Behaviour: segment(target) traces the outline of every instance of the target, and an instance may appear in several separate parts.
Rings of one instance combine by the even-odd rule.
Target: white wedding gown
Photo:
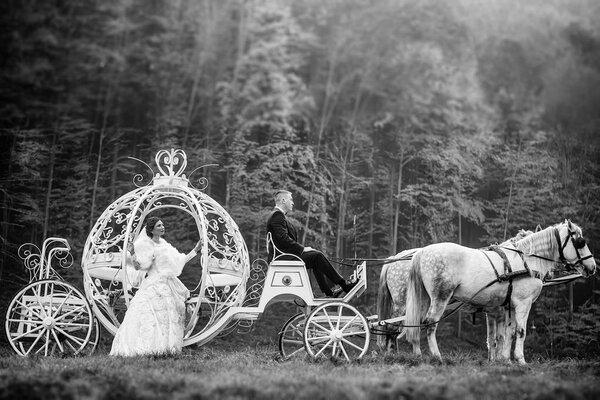
[[[133,356],[137,355],[178,353],[182,350],[185,318],[185,301],[189,296],[189,291],[178,278],[185,264],[197,254],[193,251],[187,255],[180,253],[171,245],[162,238],[158,244],[154,242],[146,235],[142,233],[134,245],[137,259],[142,269],[148,271],[147,276],[141,283],[137,292],[132,300],[113,341],[110,355],[121,356]]]

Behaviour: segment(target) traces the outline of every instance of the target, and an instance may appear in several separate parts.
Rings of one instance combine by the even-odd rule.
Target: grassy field
[[[369,352],[361,362],[345,363],[327,359],[314,361],[306,357],[300,360],[282,361],[277,350],[277,332],[288,317],[296,311],[287,304],[273,305],[260,319],[252,332],[245,334],[234,334],[214,340],[204,347],[187,346],[181,355],[170,357],[115,358],[107,356],[113,336],[104,333],[100,344],[94,355],[69,358],[19,357],[14,355],[5,338],[4,331],[0,332],[0,399],[309,399],[546,399],[600,399],[600,360],[589,357],[551,359],[526,349],[529,366],[487,363],[482,321],[478,320],[479,332],[471,325],[466,333],[472,333],[470,340],[457,339],[454,325],[448,323],[440,326],[438,339],[445,362],[441,365],[432,362],[426,357],[422,360],[411,357],[406,341],[396,355],[381,355],[372,339]]]
[[[187,347],[181,355],[172,357],[141,357],[128,359],[108,357],[106,346],[100,347],[93,356],[69,358],[23,358],[15,356],[7,347],[0,348],[0,399],[289,399],[518,399],[600,399],[600,362],[593,360],[532,360],[528,366],[488,364],[483,351],[468,351],[452,349],[445,352],[446,361],[441,365],[413,358],[405,351],[385,356],[373,350],[360,362],[341,363],[327,359],[314,361],[307,358],[293,361],[281,361],[275,345],[259,345],[234,348],[222,340],[200,348]]]

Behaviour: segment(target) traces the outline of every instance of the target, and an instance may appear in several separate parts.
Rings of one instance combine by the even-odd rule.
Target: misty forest
[[[140,173],[150,179],[152,172],[130,156],[151,165],[159,149],[184,149],[190,169],[209,180],[205,192],[221,204],[238,224],[252,259],[265,258],[265,222],[273,207],[273,191],[286,188],[294,193],[295,210],[292,217],[305,244],[323,249],[331,258],[385,258],[406,249],[447,241],[477,248],[513,237],[520,229],[543,228],[570,219],[582,228],[592,254],[600,251],[600,3],[596,0],[452,0],[260,0],[188,1],[152,0],[70,1],[8,0],[1,3],[0,164],[0,278],[3,304],[28,279],[16,251],[22,243],[40,243],[50,235],[68,239],[76,265],[59,273],[75,285],[81,283],[80,255],[89,231],[108,204],[134,188],[133,176]],[[527,346],[543,346],[547,354],[600,354],[600,287],[597,276],[544,290],[529,319],[538,326]],[[189,250],[197,238],[178,222],[182,214],[164,215],[168,241]],[[360,301],[368,308],[374,305],[380,268],[369,269],[369,291]]]

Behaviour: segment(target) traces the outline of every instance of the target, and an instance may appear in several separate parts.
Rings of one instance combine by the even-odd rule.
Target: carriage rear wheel
[[[100,336],[100,324],[97,318],[93,317],[93,329],[90,338],[85,347],[79,354],[86,355],[92,355],[95,350],[99,342]]]
[[[44,356],[57,355],[75,355],[83,352],[88,354],[95,348],[99,334],[99,327],[92,314],[91,308],[86,299],[79,290],[67,283],[55,280],[40,280],[32,283],[23,288],[12,300],[8,308],[5,327],[9,342],[14,350],[20,355],[26,356],[39,354]]]
[[[279,334],[279,351],[284,360],[294,357],[298,357],[305,354],[304,351],[305,347],[303,338],[303,334],[306,317],[304,313],[298,313],[290,318],[283,326],[281,331]]]
[[[370,330],[367,320],[355,307],[343,302],[329,302],[315,308],[308,317],[305,324],[303,333],[305,348],[309,355],[314,358],[321,357],[342,358],[348,361],[360,359],[367,352],[370,339]]]

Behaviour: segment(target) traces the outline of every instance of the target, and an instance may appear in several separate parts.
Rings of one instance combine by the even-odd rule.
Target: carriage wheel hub
[[[334,341],[338,342],[342,340],[342,331],[340,330],[333,330],[331,333],[331,337]]]
[[[43,323],[43,325],[47,328],[51,328],[54,326],[55,322],[54,318],[53,318],[49,316],[49,317],[44,318]]]

